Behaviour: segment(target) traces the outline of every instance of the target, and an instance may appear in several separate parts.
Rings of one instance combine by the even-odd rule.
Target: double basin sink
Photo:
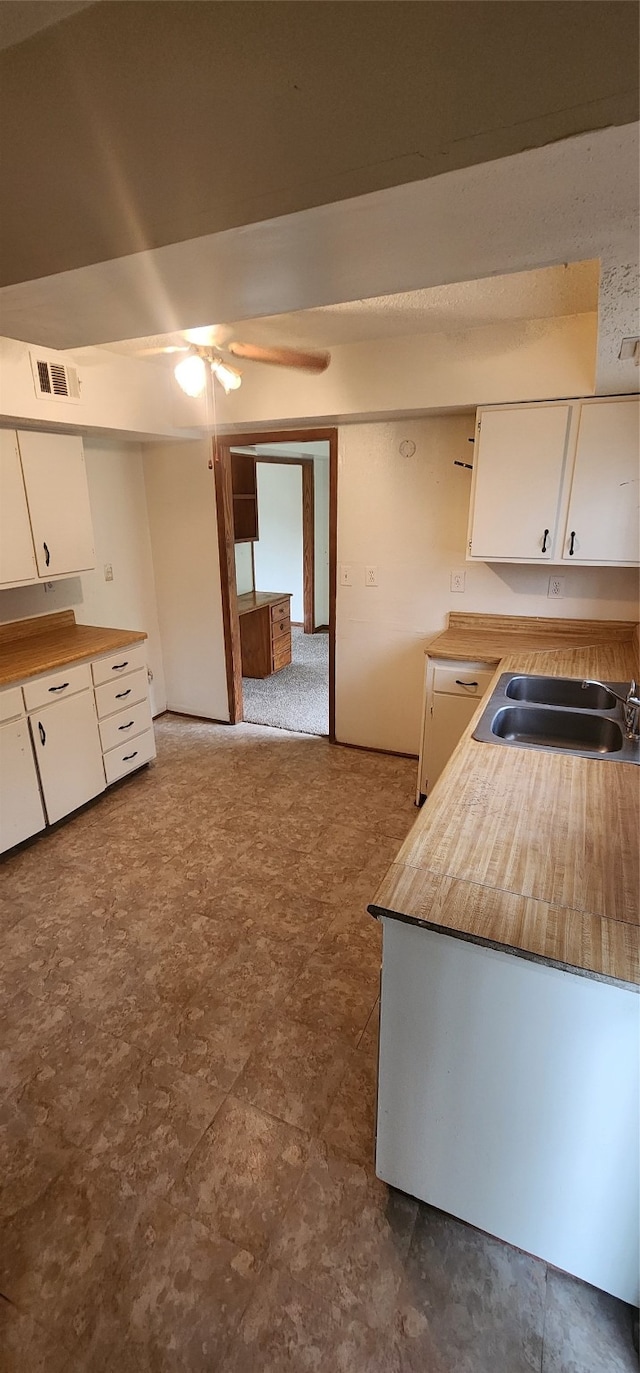
[[[628,684],[615,682],[601,685],[565,678],[506,673],[501,675],[472,736],[482,742],[564,752],[579,756],[640,763],[640,746],[637,740],[629,740],[625,734],[622,707],[614,694],[625,695]]]

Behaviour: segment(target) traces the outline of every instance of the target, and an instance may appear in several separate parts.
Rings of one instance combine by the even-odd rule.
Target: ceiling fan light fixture
[[[193,398],[198,398],[203,395],[206,385],[206,366],[202,357],[196,353],[191,353],[177,364],[174,370],[175,377],[184,393]]]
[[[215,358],[211,360],[211,368],[214,375],[220,383],[227,394],[232,390],[236,390],[240,387],[242,380],[241,372],[227,364]]]

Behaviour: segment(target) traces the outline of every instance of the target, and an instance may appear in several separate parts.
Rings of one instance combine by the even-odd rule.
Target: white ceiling
[[[307,347],[330,348],[337,345],[417,334],[467,330],[474,327],[506,321],[526,320],[595,312],[598,304],[599,262],[593,261],[564,265],[378,297],[214,326],[208,332],[208,340],[222,345],[234,337],[258,344],[286,343]],[[183,342],[183,334],[176,333],[108,344],[109,350],[126,355]]]
[[[0,4],[0,50],[10,48],[24,41],[36,33],[53,25],[96,2],[96,0],[3,0]]]

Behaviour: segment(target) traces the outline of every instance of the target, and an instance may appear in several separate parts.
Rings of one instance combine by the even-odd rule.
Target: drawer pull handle
[[[46,744],[46,733],[44,728],[41,722],[38,722],[38,728],[42,747]]]
[[[138,752],[136,749],[135,751],[128,755],[124,755],[123,757],[123,761],[128,761],[136,757]]]
[[[547,549],[547,542],[549,534],[549,529],[545,529],[544,532],[541,550],[544,553]]]
[[[69,686],[69,682],[65,682],[65,683],[57,686],[53,686],[48,688],[49,692],[57,692],[62,691]]]
[[[47,567],[50,565],[50,551],[46,542],[43,542],[43,546],[45,554],[45,563]]]
[[[571,531],[570,538],[569,555],[572,556],[574,555],[574,548],[576,533],[575,531]]]
[[[111,670],[118,671],[124,669],[128,664],[128,660],[127,660],[119,664],[113,665]]]
[[[122,699],[129,695],[132,689],[130,688],[122,692],[116,694],[116,699]]]
[[[455,679],[455,684],[460,685],[466,687],[477,687],[479,682],[475,681],[469,682],[465,682],[459,679]]]
[[[123,724],[117,728],[120,730],[127,730],[134,725],[134,719],[126,724]]]

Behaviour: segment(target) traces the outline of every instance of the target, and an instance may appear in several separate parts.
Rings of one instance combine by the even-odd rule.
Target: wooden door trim
[[[335,743],[335,711],[337,548],[338,442],[337,428],[306,428],[302,429],[261,430],[219,435],[213,444],[213,464],[215,473],[225,654],[230,722],[235,724],[243,720],[240,636],[235,570],[235,552],[231,490],[231,450],[255,445],[317,441],[328,441],[329,450],[329,741]],[[300,457],[303,470],[303,484],[305,463],[313,466],[313,458]],[[259,457],[258,461],[277,460]]]

